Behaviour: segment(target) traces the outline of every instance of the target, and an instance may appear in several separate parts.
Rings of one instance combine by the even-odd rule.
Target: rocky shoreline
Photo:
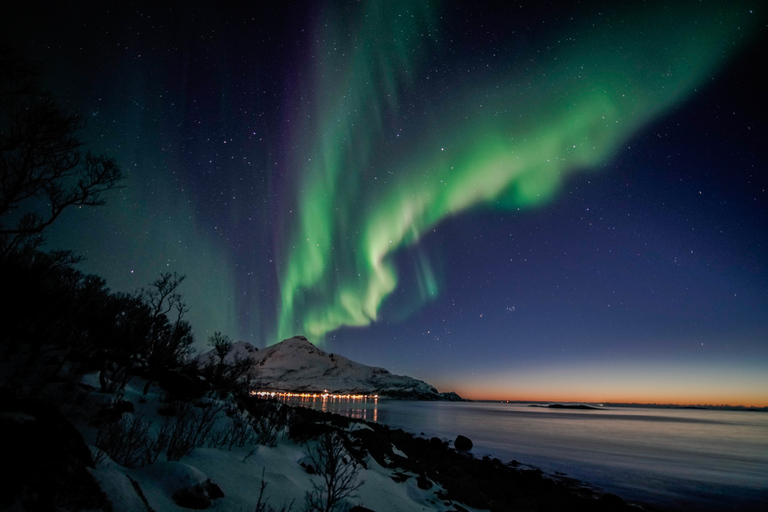
[[[254,510],[250,505],[243,509],[242,482],[254,482],[250,465],[239,464],[253,457],[255,468],[266,468],[273,478],[269,493],[273,500],[275,495],[301,500],[307,487],[299,483],[280,489],[280,481],[302,482],[304,472],[309,480],[319,471],[308,462],[306,449],[329,436],[343,445],[343,453],[367,471],[362,480],[370,480],[366,498],[350,510],[358,512],[377,512],[381,498],[370,498],[372,484],[413,510],[433,510],[449,512],[465,512],[469,509],[497,512],[554,512],[558,511],[613,512],[655,510],[649,507],[628,503],[616,495],[598,492],[564,475],[550,475],[515,461],[505,462],[495,458],[473,456],[471,440],[459,434],[452,443],[435,437],[429,439],[377,423],[286,404],[282,401],[241,395],[230,407],[230,414],[237,415],[236,408],[256,419],[269,419],[271,432],[282,437],[282,449],[264,445],[246,447],[238,456],[224,446],[203,449],[181,459],[160,459],[155,463],[121,466],[110,459],[97,462],[80,431],[59,412],[57,406],[37,400],[0,400],[0,422],[8,432],[6,447],[23,447],[8,461],[13,470],[9,492],[0,494],[0,506],[22,503],[20,510],[48,510],[55,503],[69,503],[71,510],[133,511],[138,510],[166,510],[169,503],[186,508],[185,491],[196,500],[191,508],[215,508],[213,501],[223,500],[224,510]],[[81,387],[80,391],[82,419],[88,424],[100,418],[102,422],[127,415],[136,424],[132,402],[122,401],[119,407],[110,402],[90,401],[96,390]],[[168,407],[151,396],[142,406]],[[158,474],[176,475],[165,483],[158,481]],[[401,510],[389,502],[382,510]],[[200,489],[193,477],[206,486],[202,496]],[[203,402],[188,403],[189,408],[202,406]],[[255,493],[251,484],[246,494]],[[174,402],[180,408],[186,402]]]
[[[428,439],[376,423],[296,406],[291,406],[271,400],[258,400],[260,407],[272,408],[291,407],[291,434],[310,439],[330,429],[335,430],[343,441],[348,452],[366,467],[365,459],[368,454],[380,465],[393,471],[393,480],[403,482],[414,477],[419,488],[424,490],[435,489],[436,498],[458,511],[463,511],[465,506],[497,512],[528,511],[580,511],[601,512],[651,510],[650,508],[628,503],[614,494],[596,492],[575,479],[545,474],[541,470],[528,468],[516,461],[506,462],[488,457],[476,458],[465,449],[472,444],[467,438],[463,439],[465,446],[458,442],[452,448],[450,443],[435,437]]]

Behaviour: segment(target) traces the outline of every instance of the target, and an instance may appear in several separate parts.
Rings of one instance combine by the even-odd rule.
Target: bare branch
[[[336,432],[328,431],[319,437],[315,445],[308,450],[306,454],[322,480],[322,484],[312,481],[313,491],[306,494],[307,509],[314,512],[331,512],[339,509],[346,499],[356,497],[355,493],[364,483],[357,478],[361,467],[347,453],[342,441]]]
[[[41,233],[71,207],[104,205],[103,193],[119,187],[124,175],[114,159],[82,150],[83,144],[76,134],[86,125],[78,115],[65,112],[52,95],[36,86],[37,72],[25,63],[19,53],[0,46],[0,255],[25,245],[38,246],[42,242]]]

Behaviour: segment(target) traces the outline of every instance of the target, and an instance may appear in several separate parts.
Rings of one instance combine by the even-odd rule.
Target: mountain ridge
[[[327,352],[314,345],[305,336],[294,336],[262,350],[257,349],[246,342],[235,343],[224,362],[232,362],[237,357],[247,357],[253,361],[253,369],[249,374],[249,381],[254,390],[271,391],[343,394],[375,394],[385,398],[420,400],[463,400],[455,393],[442,393],[426,382],[407,376],[393,374],[384,368],[364,365],[337,354]],[[211,351],[200,356],[197,360],[204,362],[214,357]]]

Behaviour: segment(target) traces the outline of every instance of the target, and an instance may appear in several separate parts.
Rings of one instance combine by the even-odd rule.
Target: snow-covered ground
[[[263,477],[266,487],[264,493],[268,505],[277,510],[292,503],[292,511],[305,511],[305,496],[321,478],[317,475],[309,475],[301,463],[307,461],[307,450],[312,446],[311,441],[305,445],[295,443],[281,434],[276,446],[250,445],[230,450],[205,447],[197,447],[178,461],[167,461],[162,454],[154,464],[131,468],[122,467],[107,457],[102,457],[93,473],[112,503],[116,512],[146,512],[149,507],[156,512],[165,512],[186,510],[175,503],[171,496],[178,490],[211,481],[223,491],[224,496],[213,501],[212,510],[242,512],[255,510]],[[442,490],[437,484],[429,490],[422,490],[417,486],[415,474],[400,484],[392,479],[394,471],[381,466],[369,455],[366,460],[367,469],[361,468],[358,477],[363,483],[356,493],[357,497],[348,500],[348,505],[360,505],[379,512],[438,511],[456,510],[451,504],[439,499],[436,494]],[[163,421],[158,411],[165,405],[162,401],[163,392],[154,386],[147,395],[142,395],[143,381],[135,379],[126,387],[124,399],[134,404],[136,412],[127,414],[140,415],[155,427]],[[81,425],[86,442],[92,443],[95,438],[95,429]],[[85,384],[97,386],[97,374],[90,374],[85,377]],[[222,412],[217,420],[223,425],[230,421]],[[351,428],[369,428],[362,423]],[[95,446],[90,446],[93,452],[99,453]],[[105,396],[94,392],[96,398]]]

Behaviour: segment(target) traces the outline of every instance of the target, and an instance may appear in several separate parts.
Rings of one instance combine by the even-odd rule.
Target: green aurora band
[[[376,320],[382,302],[398,285],[392,256],[397,249],[418,247],[419,238],[446,218],[480,207],[512,209],[537,206],[551,199],[568,176],[606,163],[635,132],[696,91],[745,41],[758,16],[740,7],[694,3],[683,7],[626,8],[612,15],[586,16],[577,35],[559,34],[548,53],[514,59],[530,66],[531,58],[539,60],[527,71],[518,73],[508,60],[494,73],[469,85],[466,76],[431,106],[420,131],[393,148],[391,130],[398,124],[402,98],[420,85],[422,57],[437,46],[434,12],[417,2],[370,2],[358,15],[359,22],[351,28],[350,14],[327,13],[317,36],[318,67],[314,70],[312,110],[305,112],[306,124],[292,134],[297,151],[291,165],[295,173],[296,203],[286,217],[283,267],[279,269],[281,298],[276,341],[302,332],[319,343],[325,334],[344,326],[365,326]],[[437,294],[437,282],[428,260],[421,254],[417,271],[422,302]]]

